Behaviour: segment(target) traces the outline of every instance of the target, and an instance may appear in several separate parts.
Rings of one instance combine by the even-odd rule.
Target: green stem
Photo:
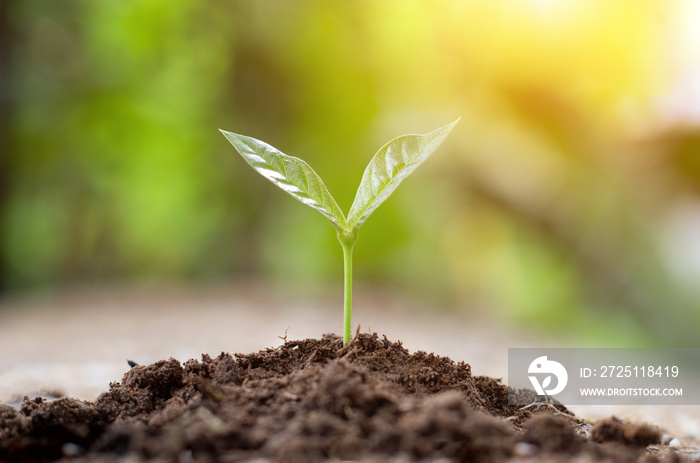
[[[338,238],[343,249],[344,267],[344,308],[343,337],[344,345],[347,345],[351,339],[352,302],[352,254],[357,235],[348,235],[338,232]]]

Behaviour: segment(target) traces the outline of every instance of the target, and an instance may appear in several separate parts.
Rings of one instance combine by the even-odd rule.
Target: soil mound
[[[659,429],[646,424],[628,424],[613,418],[593,426],[576,418],[563,405],[538,403],[532,391],[517,391],[534,397],[532,405],[521,407],[508,406],[508,388],[497,379],[472,375],[470,365],[423,352],[410,353],[399,343],[368,334],[358,336],[345,348],[337,336],[285,342],[281,347],[244,355],[223,353],[214,359],[206,354],[199,360],[189,360],[183,364],[173,359],[133,368],[93,403],[65,397],[52,401],[25,398],[20,410],[0,404],[0,460],[16,462],[61,461],[88,462],[146,461],[183,462],[318,462],[353,460],[372,462],[463,461],[587,461],[653,462],[663,459],[646,447],[661,442]],[[679,455],[668,452],[663,461],[680,461]]]

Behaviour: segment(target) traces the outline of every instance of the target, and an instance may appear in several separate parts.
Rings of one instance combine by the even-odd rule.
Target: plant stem
[[[343,337],[344,345],[347,345],[351,339],[352,302],[352,254],[357,235],[351,235],[338,232],[338,238],[343,249],[344,267],[344,309],[343,332]]]

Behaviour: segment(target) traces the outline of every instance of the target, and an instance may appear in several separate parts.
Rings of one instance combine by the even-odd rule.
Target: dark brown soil
[[[508,406],[508,389],[496,379],[472,375],[470,365],[420,351],[410,354],[401,344],[373,335],[361,335],[345,348],[337,336],[286,342],[281,347],[247,355],[223,353],[214,359],[207,355],[181,364],[173,359],[131,369],[93,403],[70,398],[52,400],[25,398],[20,410],[0,404],[0,460],[18,462],[55,461],[96,462],[137,461],[186,462],[319,462],[349,460],[373,462],[464,461],[543,461],[630,462],[681,461],[680,455],[648,446],[661,442],[660,430],[646,424],[628,424],[611,417],[593,426],[576,418],[564,406],[539,403],[520,408]],[[518,393],[534,396],[529,390]]]

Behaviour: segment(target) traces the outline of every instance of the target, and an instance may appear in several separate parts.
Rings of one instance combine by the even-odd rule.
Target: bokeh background
[[[534,331],[563,333],[594,344],[695,347],[700,317],[700,4],[691,0],[557,0],[245,1],[3,0],[0,4],[0,297],[13,298],[92,287],[233,285],[247,282],[300,299],[335,293],[341,308],[342,255],[332,227],[316,212],[292,200],[251,170],[216,129],[251,135],[305,160],[318,172],[344,211],[349,208],[366,163],[384,142],[404,133],[425,133],[462,116],[446,144],[365,223],[355,253],[355,290],[419,301],[428,310],[461,312]]]

